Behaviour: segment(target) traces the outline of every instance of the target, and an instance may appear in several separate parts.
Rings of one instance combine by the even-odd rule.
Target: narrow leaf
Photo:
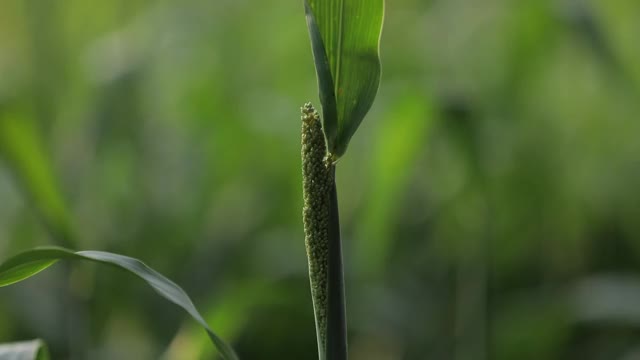
[[[26,279],[49,267],[59,260],[65,259],[86,260],[115,266],[125,270],[144,280],[149,285],[160,295],[188,312],[206,331],[211,340],[224,358],[228,360],[233,360],[237,359],[233,349],[214,333],[200,314],[187,294],[175,283],[149,267],[139,260],[129,257],[101,251],[85,251],[75,252],[63,248],[53,247],[44,247],[27,251],[17,255],[0,264],[0,287],[9,285]]]
[[[330,153],[336,158],[344,154],[350,140],[371,107],[375,98],[379,84],[380,74],[379,46],[384,12],[384,0],[305,0],[305,9],[317,73],[321,103],[323,108],[323,126]]]
[[[33,340],[29,341],[1,344],[0,345],[0,360],[49,360],[49,356],[48,351],[44,343],[40,340]]]
[[[43,145],[41,135],[31,119],[20,115],[15,111],[0,108],[0,160],[3,160],[11,171],[20,189],[24,194],[58,243],[64,246],[70,246],[74,244],[71,228],[71,223],[66,206],[53,170],[51,162]]]

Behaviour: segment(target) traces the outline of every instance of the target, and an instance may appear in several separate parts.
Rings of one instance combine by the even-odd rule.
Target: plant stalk
[[[347,336],[343,268],[337,196],[335,180],[335,165],[328,154],[319,116],[311,104],[306,104],[302,109],[302,152],[303,196],[304,200],[303,215],[305,234],[305,242],[309,267],[309,274],[315,319],[319,358],[321,360],[347,360]]]
[[[346,305],[343,264],[342,247],[340,232],[337,190],[335,180],[335,165],[331,165],[331,179],[329,202],[328,232],[329,242],[328,279],[327,341],[326,346],[327,360],[345,360],[348,358],[347,353],[347,338]]]

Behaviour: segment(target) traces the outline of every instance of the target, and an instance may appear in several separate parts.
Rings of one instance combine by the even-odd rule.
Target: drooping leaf
[[[373,103],[379,84],[380,72],[379,46],[384,10],[384,0],[304,0],[307,20],[318,79],[320,98],[323,109],[323,126],[327,140],[329,152],[337,158],[344,154],[350,140]]]
[[[49,360],[49,355],[45,344],[40,340],[31,340],[33,341],[28,341],[0,344],[0,360]]]
[[[82,251],[76,252],[62,248],[54,247],[43,247],[33,249],[19,254],[0,264],[0,287],[10,285],[26,279],[44,270],[58,261],[63,259],[82,260],[89,260],[94,262],[112,265],[132,273],[146,282],[160,295],[183,309],[193,317],[206,331],[208,335],[222,356],[228,360],[233,360],[237,359],[233,349],[214,333],[197,310],[191,300],[182,288],[164,276],[149,267],[139,260],[129,257],[111,253],[98,251]]]

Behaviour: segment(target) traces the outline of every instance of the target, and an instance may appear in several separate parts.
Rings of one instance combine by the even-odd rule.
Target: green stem
[[[331,165],[331,181],[329,199],[328,236],[329,241],[328,264],[328,276],[327,293],[328,297],[326,347],[326,356],[328,360],[345,360],[348,358],[347,353],[347,334],[345,293],[341,238],[340,233],[339,216],[336,183],[335,182],[335,165]]]
[[[312,105],[308,103],[302,109],[302,163],[303,185],[303,218],[305,234],[305,242],[308,258],[310,283],[315,317],[319,360],[347,360],[347,340],[344,283],[338,207],[335,177],[335,165],[328,154],[319,116]]]

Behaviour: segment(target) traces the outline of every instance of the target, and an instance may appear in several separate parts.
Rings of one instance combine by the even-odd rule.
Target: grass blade
[[[175,283],[149,267],[139,260],[129,257],[111,253],[98,251],[84,251],[76,252],[62,248],[54,247],[44,247],[30,250],[17,255],[0,264],[0,287],[9,285],[32,277],[60,260],[68,259],[75,260],[86,260],[111,265],[127,271],[142,279],[155,290],[158,294],[186,311],[203,327],[222,356],[227,360],[236,360],[237,357],[233,349],[214,333],[200,314],[187,294]]]
[[[323,108],[323,123],[329,151],[335,159],[344,154],[350,140],[371,107],[376,95],[380,78],[380,68],[379,47],[384,11],[384,0],[305,0],[305,8],[318,79],[321,103]]]
[[[42,143],[42,137],[32,120],[27,117],[21,116],[14,111],[0,108],[0,159],[6,163],[11,171],[17,184],[52,235],[57,244],[64,246],[71,246],[75,245],[68,211],[53,170],[52,164]]]

